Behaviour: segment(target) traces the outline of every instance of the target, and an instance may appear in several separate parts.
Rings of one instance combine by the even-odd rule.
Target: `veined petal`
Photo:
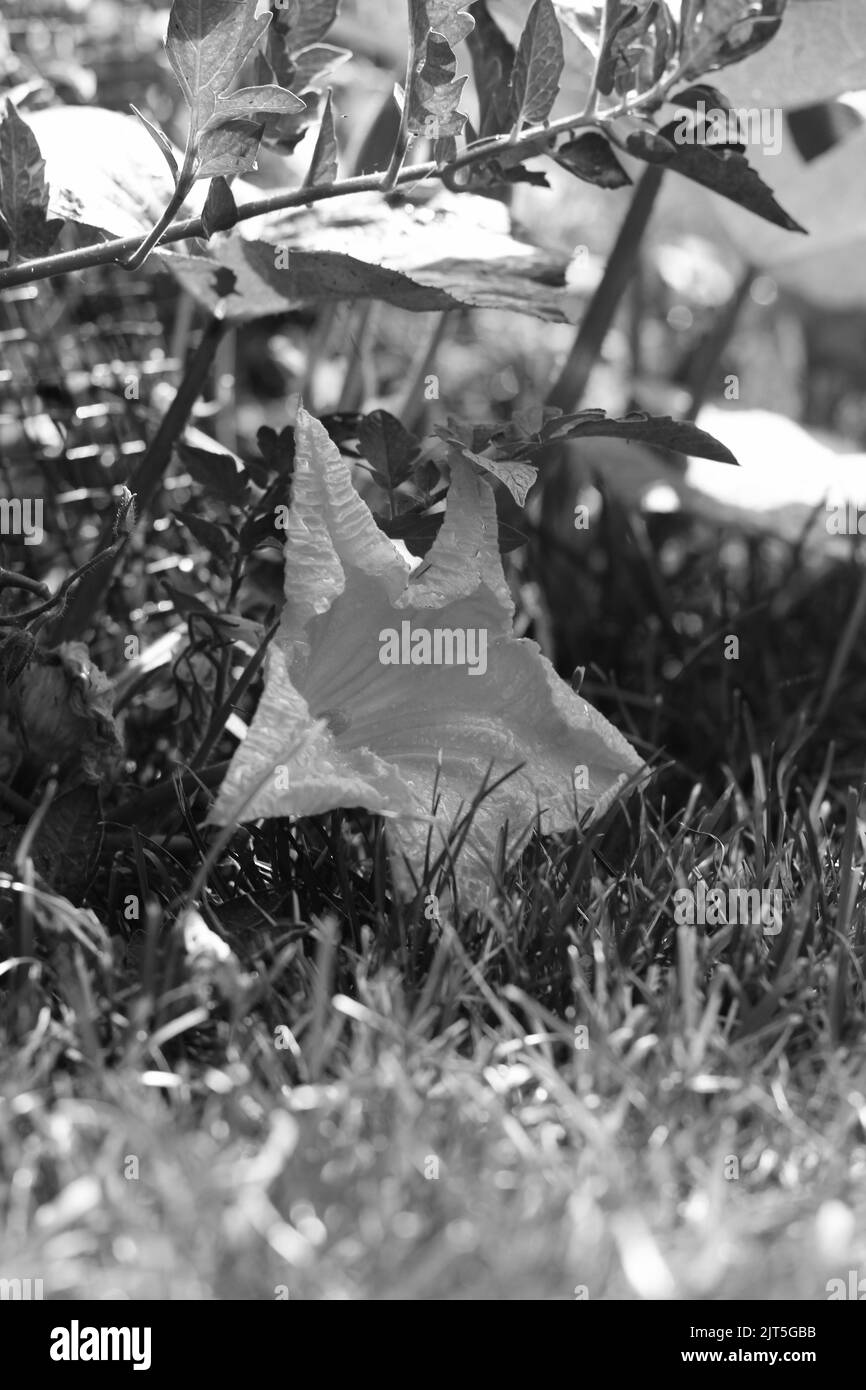
[[[510,854],[520,849],[538,816],[543,831],[562,831],[574,825],[574,811],[603,813],[628,782],[646,773],[642,760],[605,718],[562,681],[534,642],[512,637],[513,605],[498,552],[495,495],[471,463],[455,457],[444,523],[423,565],[415,572],[378,528],[352,484],[349,468],[317,420],[299,413],[295,481],[286,540],[286,608],[268,662],[264,692],[249,734],[232,762],[211,819],[314,814],[339,806],[358,806],[389,815],[388,833],[398,886],[407,892],[422,875],[428,836],[435,861],[456,818],[467,812],[482,786],[514,773],[480,802],[456,867],[458,888],[465,906],[478,905],[492,886],[489,870],[502,827],[508,824]],[[435,786],[438,798],[435,820],[431,819]]]
[[[483,583],[497,599],[501,609],[500,625],[503,631],[510,630],[514,611],[514,604],[504,576],[498,543],[498,523],[494,496],[491,489],[477,474],[474,469],[458,460],[454,467],[448,493],[445,519],[423,564],[414,575],[397,602],[399,607],[442,608],[449,600],[473,594]]]
[[[342,750],[338,746],[328,719],[316,720],[310,714],[307,703],[292,685],[283,652],[276,647],[270,652],[265,687],[251,727],[231,763],[209,818],[215,824],[272,817],[318,815],[340,806],[359,806],[384,815],[398,810],[410,815],[416,806],[398,771],[369,750]]]
[[[388,537],[378,528],[369,510],[353,486],[350,470],[321,423],[300,407],[295,428],[295,460],[291,505],[287,527],[284,589],[286,600],[281,630],[284,641],[299,637],[312,615],[324,613],[347,586],[347,573],[353,570],[376,577],[388,593],[396,597],[405,585],[410,569]]]

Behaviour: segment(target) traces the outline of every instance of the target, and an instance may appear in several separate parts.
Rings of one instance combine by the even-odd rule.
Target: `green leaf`
[[[637,131],[625,137],[626,152],[649,163],[663,165],[727,198],[768,221],[789,231],[805,233],[805,229],[785,212],[776,201],[771,190],[751,166],[740,147],[682,143],[690,128],[688,116],[670,123],[652,136],[647,131]]]
[[[557,149],[553,156],[558,164],[584,181],[606,189],[614,189],[629,185],[633,182],[613,152],[607,140],[596,132],[590,132],[567,142]]]
[[[436,140],[461,134],[467,117],[457,109],[467,77],[456,77],[457,63],[454,46],[467,37],[473,27],[473,19],[462,6],[462,0],[409,0],[410,24],[415,57],[409,88],[405,97],[408,108],[408,129],[410,134],[423,135]]]
[[[459,305],[513,310],[556,322],[574,322],[580,305],[565,283],[566,259],[529,246],[501,230],[505,222],[496,204],[464,194],[449,196],[441,193],[426,208],[390,207],[374,194],[353,196],[348,207],[322,201],[305,213],[297,211],[267,220],[265,231],[271,241],[257,239],[242,226],[208,246],[206,255],[190,256],[164,249],[156,254],[208,308],[216,308],[213,272],[217,264],[235,275],[235,283],[221,307],[232,322],[295,310],[310,303],[373,298],[415,311],[455,308]]]
[[[720,232],[727,244],[729,237],[745,260],[770,274],[780,287],[823,309],[846,313],[866,308],[866,186],[862,175],[866,164],[866,123],[812,161],[806,162],[788,139],[777,156],[767,145],[754,144],[752,157],[759,172],[777,181],[777,194],[789,213],[808,228],[809,236],[793,238],[788,232],[754,218],[729,201],[719,204]]]
[[[56,891],[76,902],[80,900],[96,867],[95,861],[102,841],[102,814],[98,787],[92,784],[81,783],[52,800],[39,827],[33,845],[33,857],[36,869]]]
[[[762,48],[780,30],[787,0],[699,0],[687,7],[681,26],[680,43],[681,75],[686,78],[699,78],[706,73],[737,63]]]
[[[213,178],[220,175],[226,177],[247,172],[255,168],[264,126],[247,120],[233,120],[205,132],[200,139],[198,148],[199,162],[196,168],[196,179]]]
[[[716,88],[708,84],[700,83],[690,86],[672,95],[669,100],[672,104],[685,107],[689,109],[697,109],[702,103],[704,108],[708,109],[727,111],[731,109],[731,102]]]
[[[366,416],[359,430],[359,441],[362,455],[373,468],[375,480],[388,490],[398,487],[412,476],[413,465],[420,450],[420,441],[403,426],[400,420],[384,410],[377,410]]]
[[[330,185],[336,180],[338,172],[338,152],[333,118],[331,90],[327,95],[309,171],[304,182],[304,187],[314,187]]]
[[[492,475],[505,486],[519,507],[524,507],[528,492],[537,480],[538,470],[533,466],[521,460],[498,459],[485,455],[476,453],[457,440],[447,439],[448,446],[466,459]]]
[[[210,619],[214,619],[216,615],[190,586],[190,581],[183,576],[177,576],[175,581],[171,582],[163,578],[160,582],[167,595],[171,600],[177,613],[188,619],[191,615],[202,615]]]
[[[540,123],[548,117],[558,94],[564,62],[561,30],[551,0],[535,0],[520,41],[510,81],[509,124],[519,127],[526,122],[531,124]]]
[[[197,482],[209,493],[232,505],[242,507],[247,500],[248,484],[244,472],[240,470],[231,455],[194,446],[181,441],[175,446],[179,460]]]
[[[194,511],[183,510],[176,513],[177,518],[185,525],[195,539],[208,553],[209,557],[215,560],[223,570],[230,565],[233,558],[235,546],[234,539],[227,527],[203,517]]]
[[[724,87],[735,106],[790,109],[814,104],[863,88],[864,56],[866,49],[866,7],[861,0],[833,0],[832,9],[822,0],[797,0],[787,6],[781,26],[772,43],[725,70]]]
[[[43,255],[49,250],[63,224],[60,220],[47,218],[49,191],[45,176],[45,164],[36,138],[28,124],[22,120],[12,102],[5,98],[0,109],[0,265],[18,259]]]
[[[230,229],[237,222],[237,207],[233,195],[224,175],[213,177],[201,215],[205,236],[209,237],[214,233]]]
[[[275,11],[273,27],[268,40],[269,48],[280,45],[285,53],[292,54],[319,42],[329,30],[338,13],[340,0],[288,0]]]
[[[193,132],[200,131],[212,115],[218,99],[228,90],[248,55],[264,34],[271,21],[270,13],[256,18],[257,0],[173,0],[166,40],[167,55],[189,106]]]
[[[596,87],[599,93],[606,96],[611,94],[624,76],[632,71],[633,61],[629,54],[629,49],[633,36],[629,31],[641,17],[640,6],[620,0],[606,0],[606,10],[607,24],[604,48],[600,56],[596,77]]]
[[[165,133],[145,116],[134,104],[130,102],[130,108],[154,141],[162,153],[168,165],[175,183],[179,177],[179,169],[172,145]]]
[[[423,558],[429,551],[443,524],[445,513],[440,504],[438,509],[431,509],[428,504],[422,502],[392,518],[376,517],[379,528],[389,537],[403,541],[410,553]],[[497,490],[495,496],[498,527],[498,548],[501,554],[507,554],[527,543],[528,537],[514,524],[521,517],[515,503],[507,492]]]
[[[291,92],[275,84],[242,88],[219,100],[204,129],[209,129],[228,120],[241,119],[257,121],[261,116],[295,114],[305,109],[305,103]]]
[[[692,456],[736,465],[737,461],[731,452],[716,439],[690,422],[681,422],[662,416],[655,417],[636,412],[621,419],[609,419],[602,410],[591,409],[553,419],[542,430],[539,438],[542,445],[557,440],[604,436],[643,441],[654,446]]]
[[[483,138],[507,132],[509,128],[509,86],[515,58],[515,49],[492,18],[484,0],[478,0],[468,11],[475,22],[475,28],[466,38],[472,62],[475,83],[479,104],[479,137]]]
[[[262,425],[257,432],[256,439],[258,448],[269,470],[277,474],[291,473],[293,469],[295,448],[294,443],[294,429],[290,426],[285,427],[278,433],[271,427]]]
[[[474,25],[471,14],[464,8],[464,0],[409,0],[410,22],[419,48],[431,32],[441,37],[452,47],[467,38]]]
[[[292,86],[301,91],[318,90],[325,79],[353,56],[349,50],[328,45],[314,45],[293,55]]]
[[[102,232],[118,237],[143,236],[153,227],[174,191],[174,180],[163,154],[143,125],[134,115],[92,107],[51,107],[32,113],[32,127],[44,156],[50,191],[49,211],[77,224],[75,235],[79,243],[103,240]],[[185,205],[180,215],[195,215],[204,201],[204,189],[198,188]]]

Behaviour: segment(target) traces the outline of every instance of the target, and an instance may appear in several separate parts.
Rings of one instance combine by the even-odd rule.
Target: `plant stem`
[[[171,456],[172,448],[184,427],[192,407],[200,393],[227,324],[222,320],[212,316],[192,357],[176,394],[129,484],[130,490],[135,493],[137,514],[141,516],[150,506]],[[109,583],[118,548],[104,557],[112,564],[98,564],[87,574],[56,624],[52,635],[57,642],[71,640],[79,636],[98,606],[100,596]],[[113,518],[105,521],[94,552],[103,551],[113,535]]]
[[[742,275],[732,295],[719,311],[708,334],[697,345],[690,362],[686,384],[690,394],[690,402],[684,418],[695,420],[708,392],[713,374],[736,325],[742,307],[747,297],[756,273],[752,266],[748,266]]]
[[[651,165],[642,176],[635,190],[601,280],[593,295],[559,376],[548,393],[545,403],[566,413],[578,409],[592,370],[599,358],[602,346],[636,265],[641,243],[661,186],[663,170]],[[566,545],[573,543],[573,487],[568,444],[558,443],[538,456],[541,469],[540,525],[542,533],[557,537]],[[562,611],[562,595],[558,592],[560,575],[543,565],[541,569],[546,596],[556,631]]]
[[[641,242],[660,189],[663,170],[655,166],[649,166],[638,183],[602,277],[583,318],[571,349],[559,376],[546,397],[546,404],[567,412],[577,409],[592,369],[598,359],[603,343],[633,272]]]
[[[388,191],[394,187],[400,172],[408,148],[409,136],[408,125],[413,82],[417,57],[417,48],[412,13],[413,5],[409,3],[409,30],[406,75],[400,123],[394,147],[389,164],[385,172],[382,187],[383,192]]]
[[[110,263],[122,263],[142,246],[141,235],[112,239],[98,244],[21,263],[0,271],[0,290]],[[289,209],[308,206],[323,200],[367,192],[389,192],[387,171],[358,175],[320,187],[284,189],[238,207],[238,222]],[[472,145],[447,166],[439,166],[434,162],[415,164],[400,169],[392,186],[416,183],[429,178],[441,179],[450,172],[489,158],[498,147],[508,144],[508,136],[498,136]],[[517,143],[518,147],[537,145],[542,138],[597,123],[580,113],[553,121],[525,129]],[[206,238],[201,217],[196,216],[173,223],[160,238],[160,247],[192,238]]]

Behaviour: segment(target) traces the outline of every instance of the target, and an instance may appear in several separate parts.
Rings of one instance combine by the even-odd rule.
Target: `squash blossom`
[[[267,658],[264,689],[253,721],[231,763],[209,819],[216,822],[316,815],[340,807],[359,807],[384,816],[397,889],[410,896],[421,885],[428,842],[433,863],[482,787],[505,777],[474,809],[469,833],[455,861],[456,884],[463,907],[480,906],[492,887],[490,868],[504,826],[509,858],[522,849],[536,821],[543,832],[566,831],[586,809],[602,815],[626,785],[647,775],[644,763],[615,728],[561,679],[534,641],[513,637],[514,606],[501,565],[494,493],[475,465],[454,455],[444,523],[422,565],[384,535],[353,485],[350,469],[320,423],[301,408],[297,421],[293,497],[286,524],[284,610]]]

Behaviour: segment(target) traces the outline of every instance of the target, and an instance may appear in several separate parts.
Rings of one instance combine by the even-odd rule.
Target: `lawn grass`
[[[564,672],[574,657],[588,663],[584,690],[655,763],[654,782],[611,812],[602,827],[532,844],[483,914],[444,913],[440,931],[424,915],[427,883],[411,905],[392,899],[380,823],[351,811],[295,824],[272,822],[239,831],[209,877],[204,917],[232,951],[188,952],[179,910],[206,848],[206,794],[175,784],[166,803],[153,800],[154,760],[105,796],[106,835],[82,905],[72,907],[47,890],[4,892],[0,1085],[1,1277],[43,1278],[46,1299],[826,1299],[828,1280],[866,1269],[866,1079],[862,786],[865,641],[846,626],[860,582],[859,564],[807,572],[800,556],[769,541],[746,542],[681,519],[636,530],[617,510],[562,571],[563,604],[550,603]],[[776,936],[755,925],[678,926],[672,896],[701,878],[714,887],[780,890],[785,918]],[[134,698],[126,711],[129,746],[160,743],[159,705]],[[517,587],[536,582],[530,550],[518,562]],[[740,660],[725,662],[723,638],[740,634]],[[131,895],[144,905],[138,918],[123,913]],[[111,817],[139,797],[140,815]]]

